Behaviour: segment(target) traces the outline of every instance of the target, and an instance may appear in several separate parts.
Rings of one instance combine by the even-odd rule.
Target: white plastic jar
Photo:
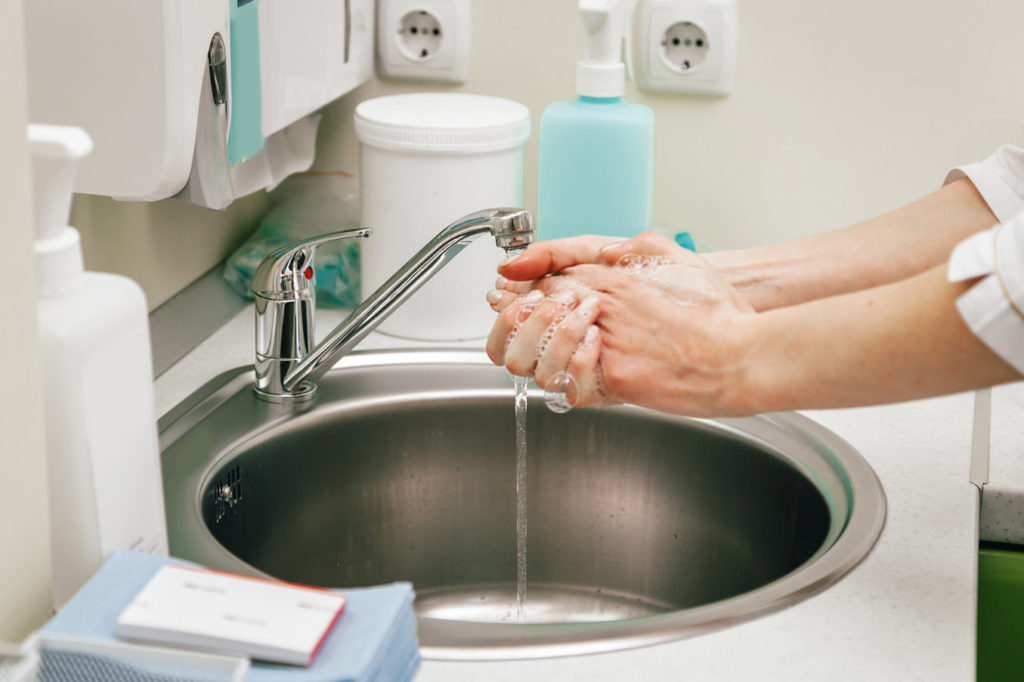
[[[375,229],[373,235],[361,244],[362,292],[365,299],[448,224],[469,213],[488,208],[522,206],[523,146],[530,133],[529,110],[521,104],[501,98],[459,93],[413,93],[376,98],[357,105],[354,128],[360,143],[361,224]],[[477,238],[377,328],[393,336],[426,341],[458,341],[485,338],[495,317],[483,298],[494,283],[497,265],[505,256],[487,236]]]

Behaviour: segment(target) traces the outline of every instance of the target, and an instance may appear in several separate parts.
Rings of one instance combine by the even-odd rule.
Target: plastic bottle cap
[[[530,135],[530,117],[528,108],[514,101],[493,97],[460,93],[413,93],[376,98],[360,103],[356,108],[354,120],[356,136],[363,143],[390,150],[453,153],[480,153],[510,149],[523,144]]]
[[[584,61],[579,61],[577,69],[577,91],[579,95],[590,97],[603,98],[622,97],[625,87],[625,66],[622,62],[610,63],[596,63]]]
[[[79,289],[84,272],[84,266],[79,233],[74,228],[65,227],[54,237],[34,240],[34,248],[37,290],[37,294],[42,297],[57,296]]]

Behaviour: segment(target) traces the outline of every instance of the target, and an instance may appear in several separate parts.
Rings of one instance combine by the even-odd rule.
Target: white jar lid
[[[530,135],[530,111],[522,104],[502,98],[460,93],[413,93],[382,97],[364,101],[355,108],[355,133],[362,143],[390,150],[453,153],[480,153],[510,149],[523,144]]]

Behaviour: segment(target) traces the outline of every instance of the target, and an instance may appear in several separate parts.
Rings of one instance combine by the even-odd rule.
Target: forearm
[[[768,310],[882,285],[916,275],[946,260],[954,245],[969,235],[992,226],[998,221],[972,183],[963,178],[902,208],[856,225],[793,241],[748,249],[707,253],[707,260],[758,310]]]
[[[971,283],[947,283],[943,265],[913,277],[887,285],[759,314],[748,324],[747,337],[752,339],[744,389],[750,412],[813,408],[847,407],[895,402],[952,393],[1021,379],[1020,375],[986,346],[967,328],[955,306],[956,299]]]

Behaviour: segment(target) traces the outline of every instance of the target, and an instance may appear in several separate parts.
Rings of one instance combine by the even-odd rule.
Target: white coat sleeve
[[[1024,209],[1024,149],[1009,145],[1000,148],[983,161],[953,169],[948,175],[944,184],[966,177],[970,179],[1000,222],[1008,222]]]
[[[982,162],[956,169],[949,174],[946,183],[965,177],[972,181],[1000,223],[989,230],[972,235],[954,248],[949,261],[948,278],[951,282],[982,278],[958,299],[957,306],[960,314],[975,334],[998,355],[1024,375],[1024,150],[1006,145]]]

